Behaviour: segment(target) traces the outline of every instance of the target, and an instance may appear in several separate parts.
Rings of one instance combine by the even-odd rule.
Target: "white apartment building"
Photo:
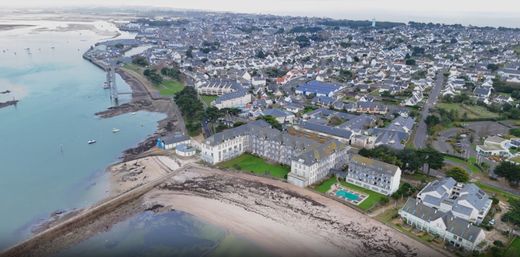
[[[478,250],[478,246],[485,238],[485,234],[482,229],[461,218],[454,216],[451,212],[445,213],[436,209],[424,205],[419,199],[409,198],[404,206],[398,212],[402,219],[408,224],[428,233],[439,236],[442,240],[451,244],[457,247],[461,247],[469,251]]]
[[[291,162],[291,171],[288,175],[288,181],[289,183],[303,187],[309,186],[322,180],[330,174],[330,170],[334,168],[341,168],[347,163],[349,155],[348,152],[349,148],[336,141],[329,141],[329,142],[321,145],[313,149],[311,149],[293,158]]]
[[[401,169],[397,166],[386,163],[358,155],[353,155],[350,161],[347,174],[346,181],[370,190],[386,195],[390,195],[398,190],[401,176]]]
[[[491,208],[492,202],[488,195],[474,184],[470,183],[459,183],[450,177],[439,180],[433,181],[428,184],[418,193],[417,198],[420,201],[425,205],[445,213],[451,212],[454,216],[476,224],[480,224]]]
[[[271,128],[269,124],[262,120],[258,120],[244,125],[215,134],[204,141],[201,146],[201,156],[202,160],[213,165],[236,157],[246,152],[256,155],[271,161],[287,165],[291,165],[291,171],[288,176],[288,182],[300,186],[307,186],[324,178],[329,174],[331,168],[337,168],[345,165],[348,158],[348,151],[350,148],[335,140],[331,140],[322,144],[307,138],[303,137],[292,136],[285,132],[281,132],[275,129]]]
[[[214,106],[219,109],[228,108],[242,108],[246,106],[246,104],[251,103],[252,101],[252,95],[246,91],[244,90],[239,90],[234,92],[228,93],[219,97],[211,103]]]

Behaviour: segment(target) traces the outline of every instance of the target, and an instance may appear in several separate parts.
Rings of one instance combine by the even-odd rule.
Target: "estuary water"
[[[124,150],[134,146],[156,130],[157,122],[166,116],[158,113],[139,112],[106,119],[97,118],[94,114],[112,105],[109,93],[102,88],[106,73],[82,58],[83,52],[96,42],[110,39],[117,30],[113,25],[103,22],[82,22],[69,25],[65,22],[17,21],[18,24],[32,24],[36,26],[0,32],[0,93],[9,90],[8,94],[0,94],[0,102],[15,99],[21,100],[17,105],[0,109],[0,251],[30,236],[32,228],[49,218],[54,211],[86,207],[104,198],[109,186],[105,168],[118,160]],[[58,256],[268,256],[253,243],[225,230],[206,223],[189,214],[178,212],[157,213],[143,212],[116,224],[112,228],[61,252]],[[118,76],[117,83],[120,92],[130,92],[130,87]],[[119,38],[128,38],[134,35],[122,33]],[[120,128],[120,133],[112,133],[112,128]],[[96,144],[86,144],[91,139],[97,140]],[[122,103],[129,100],[126,94],[127,99],[119,99]]]
[[[112,24],[101,22],[84,22],[69,26],[64,22],[15,21],[19,24],[31,24],[36,26],[0,32],[0,92],[11,91],[0,95],[0,102],[15,98],[20,101],[17,105],[0,109],[0,250],[28,236],[32,227],[47,218],[56,210],[68,210],[87,206],[102,199],[108,190],[105,168],[118,160],[124,150],[136,145],[154,132],[158,121],[166,116],[159,113],[141,112],[105,119],[98,118],[94,114],[112,105],[108,92],[102,88],[106,73],[82,58],[83,52],[96,42],[111,38],[117,30]],[[121,78],[117,78],[120,92],[130,91],[129,87]],[[120,133],[112,133],[112,128],[120,128]],[[86,144],[91,139],[97,140],[96,144]],[[129,101],[126,94],[122,102]]]

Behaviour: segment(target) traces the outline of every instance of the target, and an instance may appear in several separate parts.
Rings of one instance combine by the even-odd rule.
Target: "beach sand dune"
[[[278,181],[244,174],[227,172],[199,167],[192,167],[185,170],[145,196],[145,205],[161,205],[173,210],[187,212],[215,225],[225,228],[254,242],[264,249],[277,256],[443,256],[442,254],[418,242],[399,233],[345,205],[311,191]]]

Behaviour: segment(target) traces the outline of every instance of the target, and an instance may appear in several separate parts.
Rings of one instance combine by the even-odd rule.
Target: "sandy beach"
[[[183,171],[144,196],[144,205],[149,206],[160,206],[189,213],[217,226],[227,229],[252,241],[277,256],[428,256],[444,256],[438,252],[385,226],[378,222],[338,202],[308,190],[281,182],[239,173],[232,173],[199,167],[195,167]]]

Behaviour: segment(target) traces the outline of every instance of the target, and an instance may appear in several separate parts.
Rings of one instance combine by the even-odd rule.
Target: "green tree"
[[[470,177],[468,173],[464,170],[462,168],[456,167],[451,168],[446,174],[446,176],[451,177],[457,181],[460,182],[464,182],[462,183],[468,182]]]
[[[148,66],[149,64],[146,58],[142,56],[134,56],[132,59],[132,63],[136,65],[138,65],[144,67]]]
[[[276,118],[270,115],[265,115],[267,116],[261,116],[256,120],[264,120],[268,123],[274,128],[280,130],[282,130],[282,126],[276,119]]]
[[[502,162],[496,167],[494,171],[498,176],[503,177],[507,180],[512,184],[518,186],[518,185],[520,181],[520,166],[510,162],[506,161]]]
[[[517,226],[520,226],[520,200],[516,199],[510,198],[509,202],[510,204],[510,208],[508,212],[503,215],[502,220],[506,222],[508,222]]]

